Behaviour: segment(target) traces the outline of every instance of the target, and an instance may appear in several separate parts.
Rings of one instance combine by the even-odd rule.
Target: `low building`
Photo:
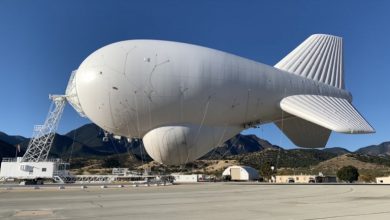
[[[64,162],[59,159],[49,159],[45,161],[35,162],[23,162],[21,156],[16,158],[3,158],[1,163],[0,178],[7,179],[32,180],[43,179],[55,179],[53,178],[58,177],[71,176],[68,170],[69,164]]]
[[[275,178],[276,183],[333,183],[337,182],[337,178],[334,176],[314,175],[306,175],[300,174],[302,175],[277,175]]]
[[[376,179],[376,183],[381,184],[390,184],[390,176],[386,176],[388,177],[377,177]]]
[[[174,178],[173,182],[176,183],[193,183],[198,182],[198,176],[200,175],[196,174],[171,174],[172,178],[173,176]]]
[[[316,176],[316,183],[336,183],[337,181],[337,177],[335,176]]]
[[[277,175],[275,179],[276,181],[276,183],[315,183],[315,175]]]
[[[259,174],[257,170],[251,167],[247,166],[230,166],[224,170],[222,174],[222,175],[225,179],[228,176],[230,176],[230,180],[235,181],[246,181],[257,180],[260,178]]]

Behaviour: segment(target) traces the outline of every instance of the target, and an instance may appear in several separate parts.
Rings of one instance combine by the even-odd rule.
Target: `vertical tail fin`
[[[344,90],[342,43],[342,38],[336,36],[321,34],[315,34],[306,39],[306,40],[275,65],[276,68],[286,71],[336,87]]]

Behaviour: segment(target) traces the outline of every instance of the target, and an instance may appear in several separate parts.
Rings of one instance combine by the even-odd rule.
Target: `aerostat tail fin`
[[[293,118],[290,118],[286,120],[275,122],[275,123],[280,130],[297,146],[305,148],[321,148],[325,147],[331,133],[331,130],[325,128],[318,125],[297,117]]]
[[[373,133],[375,130],[346,99],[334,97],[317,95],[295,95],[284,98],[280,103],[282,110],[288,113],[333,131],[352,134]]]
[[[343,65],[342,38],[336,36],[321,34],[315,34],[308,38],[279,62],[275,66],[276,68],[314,80],[339,88],[344,90]]]
[[[376,131],[374,129],[346,99],[334,97],[317,95],[295,95],[284,98],[279,104],[282,110],[296,117],[296,118],[287,119],[283,122],[276,122],[276,124],[289,138],[293,143],[300,147],[312,148],[325,147],[331,131],[353,134],[372,133]]]

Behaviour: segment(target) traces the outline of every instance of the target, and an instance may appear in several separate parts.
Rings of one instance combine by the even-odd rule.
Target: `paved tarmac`
[[[107,188],[89,186],[85,189],[67,186],[63,189],[52,187],[36,189],[16,188],[10,189],[0,188],[0,219],[100,219],[170,219],[275,219],[352,219],[390,219],[390,185],[276,185],[254,184],[211,183],[201,184],[165,186],[136,187],[128,186],[122,188],[116,188],[113,184]]]

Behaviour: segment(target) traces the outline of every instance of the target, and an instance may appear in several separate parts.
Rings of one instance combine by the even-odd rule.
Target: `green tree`
[[[356,167],[352,166],[343,166],[337,173],[337,177],[340,179],[338,180],[349,182],[347,183],[351,183],[358,180],[359,174],[358,169]]]
[[[273,165],[272,164],[268,162],[265,162],[260,164],[260,169],[259,169],[261,177],[262,177],[267,180],[268,180],[272,177],[271,176],[275,174],[275,170],[272,170],[271,168]]]

